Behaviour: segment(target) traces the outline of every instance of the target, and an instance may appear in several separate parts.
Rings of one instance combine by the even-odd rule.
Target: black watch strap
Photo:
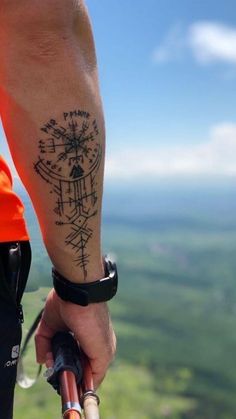
[[[82,306],[86,306],[92,303],[104,302],[109,300],[114,297],[117,291],[118,283],[118,276],[117,271],[116,264],[110,260],[109,260],[107,256],[104,259],[105,277],[99,280],[93,282],[81,283],[74,283],[70,281],[64,277],[58,272],[53,267],[52,272],[53,282],[54,288],[58,296],[65,301],[69,301]]]

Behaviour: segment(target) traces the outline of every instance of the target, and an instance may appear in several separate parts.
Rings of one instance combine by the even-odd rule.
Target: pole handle
[[[77,343],[73,336],[67,332],[57,332],[52,339],[52,349],[54,361],[53,373],[48,377],[47,381],[53,386],[56,391],[60,394],[60,379],[61,373],[65,372],[65,371],[73,373],[76,380],[76,384],[79,385],[81,382],[83,374],[80,358],[81,358],[81,354]]]
[[[85,419],[99,419],[99,413],[97,397],[91,396],[84,397],[83,406],[85,417]]]

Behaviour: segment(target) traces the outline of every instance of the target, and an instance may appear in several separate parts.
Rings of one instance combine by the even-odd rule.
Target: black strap
[[[23,360],[28,344],[36,329],[42,317],[43,309],[38,313],[38,314],[30,328],[24,340],[21,351],[20,356],[18,363],[17,378],[17,382],[21,388],[29,388],[33,386],[37,380],[40,374],[42,369],[42,365],[39,365],[37,373],[35,378],[34,379],[27,376],[25,372]]]
[[[70,281],[64,277],[54,268],[52,269],[52,273],[54,288],[59,297],[65,301],[69,301],[82,306],[86,306],[91,303],[96,303],[108,301],[113,298],[117,291],[118,283],[118,276],[117,271],[116,264],[113,262],[106,256],[104,259],[104,263],[105,277],[96,281],[92,282],[82,283],[74,283]]]

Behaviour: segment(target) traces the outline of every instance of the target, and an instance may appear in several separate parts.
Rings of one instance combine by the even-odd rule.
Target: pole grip
[[[56,391],[60,394],[60,377],[63,372],[70,372],[74,374],[76,381],[77,387],[81,382],[83,374],[81,363],[80,361],[81,355],[78,345],[76,341],[70,333],[66,332],[57,332],[52,339],[52,349],[54,361],[53,374],[49,377],[47,381],[53,386]]]
[[[88,359],[80,350],[76,341],[70,333],[66,332],[57,332],[55,336],[52,339],[52,348],[54,363],[53,373],[47,380],[57,391],[61,395],[62,401],[62,410],[64,419],[75,419],[79,418],[81,414],[80,405],[80,394],[82,391],[83,395],[81,401],[82,406],[83,406],[85,419],[99,419],[99,411],[98,407],[99,403],[99,399],[94,390],[92,370]]]

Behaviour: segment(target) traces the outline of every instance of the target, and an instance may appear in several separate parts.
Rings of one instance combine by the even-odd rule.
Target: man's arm
[[[28,191],[34,205],[41,228],[44,242],[53,264],[60,273],[72,282],[89,282],[102,278],[104,274],[101,250],[100,235],[102,193],[105,144],[105,134],[103,114],[98,84],[96,59],[92,33],[87,11],[82,1],[62,0],[50,0],[42,2],[34,0],[10,0],[1,2],[0,9],[1,28],[0,33],[0,51],[1,117],[15,164],[22,180]],[[48,298],[43,319],[37,335],[38,360],[43,363],[49,348],[49,338],[59,329],[68,328],[73,331],[91,360],[96,383],[100,382],[110,361],[114,354],[115,340],[106,304],[92,304],[85,308],[63,301],[52,291]]]

